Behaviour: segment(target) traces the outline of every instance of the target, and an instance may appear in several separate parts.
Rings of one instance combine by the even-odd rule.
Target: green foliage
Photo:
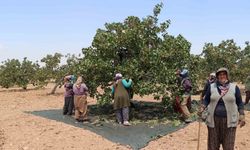
[[[23,88],[24,89],[26,89],[28,84],[32,81],[34,81],[35,77],[36,70],[35,69],[36,64],[33,63],[25,58],[24,58],[22,62],[19,62],[19,60],[15,59],[5,61],[1,67],[0,72],[0,76],[1,80],[0,81],[0,85],[5,88],[8,88],[13,86],[16,85]]]
[[[58,70],[61,70],[59,69],[60,65],[61,59],[63,56],[63,55],[59,53],[55,53],[54,55],[48,55],[45,57],[41,59],[41,62],[45,64],[44,69],[45,67],[44,71],[46,71],[46,73],[42,75],[46,75],[47,79],[54,79],[56,75],[57,77],[58,73]]]
[[[244,43],[246,44],[245,48],[241,51],[241,55],[240,58],[241,58],[237,63],[236,73],[235,78],[239,81],[244,82],[248,75],[250,75],[250,66],[249,68],[250,60],[250,47],[249,42]]]
[[[0,85],[5,88],[8,88],[14,86],[18,79],[18,73],[20,69],[19,69],[21,65],[19,61],[20,60],[14,59],[11,60],[7,59],[9,60],[2,62],[5,64],[1,65],[0,76]]]
[[[45,63],[44,67],[41,67],[38,63],[38,62],[34,63],[26,58],[24,58],[22,62],[19,62],[19,60],[15,59],[4,61],[2,65],[0,67],[0,86],[7,88],[12,87],[16,85],[23,88],[23,89],[27,89],[27,85],[31,83],[35,86],[43,86],[47,84],[52,79],[56,80],[60,77],[61,79],[65,73],[68,72],[68,67],[60,66],[60,62],[62,55],[58,53],[53,54],[55,55],[48,55],[40,61]]]
[[[41,68],[39,64],[36,64],[35,70],[36,70],[34,75],[34,79],[30,82],[35,86],[42,87],[48,84],[48,81],[51,79],[49,79],[47,74],[45,73],[47,72],[46,69],[47,68],[42,67]]]
[[[16,83],[18,86],[24,88],[22,89],[27,89],[27,85],[31,82],[29,81],[34,81],[36,70],[36,68],[35,70],[36,64],[32,63],[32,61],[27,60],[27,58],[25,57],[19,67],[17,71],[17,78]]]
[[[206,78],[210,73],[215,71],[221,67],[227,67],[230,71],[230,76],[233,81],[244,81],[250,70],[248,66],[250,63],[250,46],[248,41],[242,50],[233,40],[226,40],[216,45],[212,43],[206,43],[203,48],[201,55],[194,55],[190,54],[191,43],[181,35],[173,36],[168,33],[168,28],[171,22],[167,20],[163,22],[159,22],[159,16],[163,7],[163,2],[155,6],[153,10],[153,14],[143,18],[139,18],[135,16],[128,16],[123,22],[118,22],[106,23],[104,29],[97,29],[91,46],[82,49],[83,57],[68,54],[64,57],[68,60],[66,65],[60,65],[63,55],[59,53],[52,55],[48,55],[41,59],[41,66],[38,62],[34,63],[24,58],[22,62],[15,59],[5,61],[0,67],[0,86],[7,88],[17,85],[25,89],[30,82],[35,86],[43,86],[52,81],[59,83],[65,75],[73,74],[77,76],[81,75],[89,88],[90,96],[97,98],[99,104],[103,105],[112,101],[110,93],[115,74],[119,72],[123,74],[126,79],[131,78],[133,82],[134,93],[141,96],[153,94],[154,98],[161,101],[168,108],[172,108],[172,100],[177,96],[182,95],[182,90],[176,83],[176,77],[175,73],[177,69],[188,69],[193,85],[193,92],[198,90],[198,83]]]
[[[155,6],[153,14],[142,19],[132,16],[127,17],[123,22],[113,23],[105,23],[105,29],[98,29],[91,46],[83,49],[84,59],[81,60],[77,69],[79,73],[83,75],[86,82],[90,89],[90,95],[98,97],[98,102],[102,104],[111,102],[110,93],[110,86],[113,80],[114,74],[118,72],[122,73],[127,78],[131,78],[133,81],[134,92],[142,96],[150,94],[154,94],[156,99],[161,99],[167,102],[170,102],[171,92],[173,97],[179,91],[177,86],[175,83],[175,72],[177,68],[193,68],[197,63],[192,61],[195,56],[190,55],[190,51],[191,43],[186,40],[182,35],[174,36],[168,34],[167,29],[170,24],[170,20],[160,23],[158,21],[158,17],[164,4],[159,4]],[[97,89],[99,87],[103,88],[105,93],[100,93]]]
[[[233,41],[235,40],[225,40],[227,41],[223,41],[217,46],[215,46],[211,43],[206,43],[203,49],[202,55],[201,65],[202,67],[200,76],[207,77],[209,73],[216,71],[217,69],[221,67],[225,67],[229,69],[230,73],[230,79],[233,81],[244,81],[250,70],[248,69],[247,65],[249,64],[250,60],[249,53],[250,55],[250,49],[248,43],[249,42],[246,42],[246,46],[243,50]]]

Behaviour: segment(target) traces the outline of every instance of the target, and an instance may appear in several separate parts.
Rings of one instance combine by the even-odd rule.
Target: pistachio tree
[[[190,54],[191,43],[188,41],[181,35],[174,36],[168,33],[167,29],[170,25],[170,19],[159,23],[159,16],[163,6],[163,3],[156,5],[153,10],[153,14],[145,17],[141,19],[135,16],[129,16],[122,22],[118,22],[106,23],[104,29],[98,29],[95,35],[91,46],[82,50],[84,58],[80,60],[75,73],[83,75],[85,81],[89,87],[91,96],[96,96],[100,104],[111,102],[110,92],[112,83],[115,73],[122,73],[125,78],[131,78],[133,82],[134,93],[142,96],[146,95],[153,94],[155,99],[160,99],[164,101],[166,105],[170,104],[172,98],[180,91],[175,81],[176,77],[175,72],[178,69],[186,68],[190,70],[192,80],[195,81],[196,75],[196,71],[195,67],[198,63],[199,59],[195,56]],[[99,86],[104,90],[97,90]]]

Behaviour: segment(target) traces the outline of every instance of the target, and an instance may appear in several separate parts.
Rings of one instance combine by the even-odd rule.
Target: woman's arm
[[[210,102],[211,91],[211,87],[209,84],[206,92],[205,97],[203,101],[203,104],[206,108],[208,106]]]
[[[114,94],[115,90],[113,85],[112,87],[112,91],[111,94]]]
[[[235,94],[236,99],[236,103],[238,107],[238,110],[240,115],[244,115],[244,105],[242,99],[242,98],[239,87],[237,85],[235,91],[236,91]]]
[[[131,78],[127,83],[126,79],[122,79],[122,83],[125,88],[129,88],[131,86],[132,82]]]
[[[87,88],[86,84],[83,83],[82,85],[84,90],[87,91],[88,91],[88,86]]]
[[[209,86],[210,85],[208,81],[206,81],[205,85],[202,92],[202,99],[205,95],[207,90],[208,90]]]

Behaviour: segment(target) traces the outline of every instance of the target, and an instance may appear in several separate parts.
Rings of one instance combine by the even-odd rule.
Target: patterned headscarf
[[[76,83],[74,84],[78,87],[80,87],[80,86],[82,83],[82,77],[80,75],[77,79]]]
[[[220,83],[218,87],[221,91],[221,96],[224,96],[228,91],[230,87],[230,85],[228,81],[227,83],[223,85],[221,84]]]

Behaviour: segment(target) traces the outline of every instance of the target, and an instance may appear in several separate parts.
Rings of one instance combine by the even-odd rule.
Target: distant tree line
[[[58,53],[46,56],[39,62],[33,62],[25,58],[21,61],[14,59],[4,61],[0,67],[0,87],[8,88],[16,85],[26,90],[28,84],[32,84],[35,86],[44,86],[51,81],[58,83],[55,87],[56,88],[64,76],[69,74],[82,75],[89,88],[90,96],[97,98],[100,104],[111,103],[110,93],[111,91],[110,86],[115,73],[119,72],[123,74],[125,78],[131,78],[133,81],[134,94],[145,95],[153,94],[155,99],[161,99],[166,105],[170,104],[172,98],[180,92],[178,85],[176,83],[176,77],[175,73],[177,69],[188,69],[195,91],[201,81],[205,80],[210,73],[215,71],[221,67],[227,67],[230,71],[230,76],[233,81],[244,82],[246,77],[250,72],[250,47],[249,42],[245,42],[245,47],[238,46],[233,39],[223,41],[217,45],[210,43],[205,43],[201,55],[195,55],[190,53],[191,43],[181,35],[174,36],[169,34],[167,30],[171,23],[170,20],[159,22],[159,17],[163,4],[156,4],[153,10],[153,14],[141,19],[135,16],[129,16],[122,22],[105,23],[105,29],[98,29],[90,47],[84,48],[82,50],[83,57],[79,58],[74,55],[67,55],[67,64],[60,65],[63,55]],[[104,92],[97,91],[98,86],[102,88]]]

